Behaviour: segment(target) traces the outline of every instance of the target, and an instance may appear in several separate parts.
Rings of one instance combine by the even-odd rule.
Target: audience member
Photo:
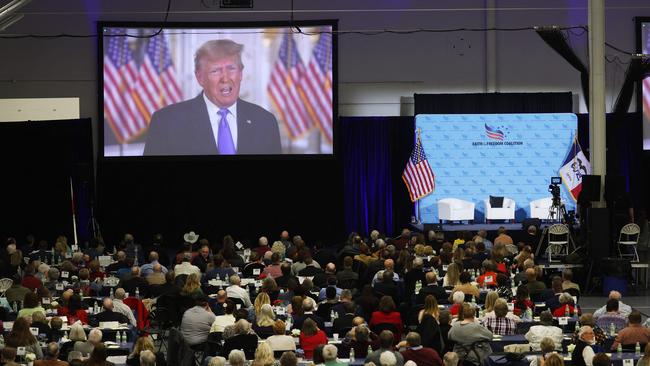
[[[416,332],[409,332],[406,337],[406,350],[402,351],[401,353],[405,361],[414,361],[419,366],[442,366],[443,364],[442,360],[439,355],[434,349],[422,346],[420,335]]]
[[[637,310],[633,310],[628,317],[628,326],[619,331],[612,345],[612,350],[615,350],[619,344],[630,346],[634,345],[638,342],[640,344],[648,344],[650,341],[650,329],[646,328],[641,325],[642,317],[641,313]]]
[[[478,323],[474,321],[475,310],[472,306],[463,307],[463,319],[450,329],[448,335],[449,339],[455,342],[454,351],[463,359],[476,364],[482,363],[483,359],[491,354],[492,350],[489,343],[492,339],[493,335],[489,330]],[[469,351],[471,345],[474,351]]]
[[[525,335],[526,340],[528,340],[533,351],[540,351],[541,343],[542,339],[548,338],[552,340],[556,346],[557,350],[561,350],[561,346],[563,338],[563,333],[562,329],[554,325],[552,314],[548,310],[540,313],[540,324],[532,326]]]

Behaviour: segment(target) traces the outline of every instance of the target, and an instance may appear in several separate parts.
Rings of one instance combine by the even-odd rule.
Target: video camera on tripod
[[[558,207],[562,205],[561,201],[560,192],[560,185],[562,181],[561,177],[551,177],[551,183],[548,188],[548,191],[552,194],[552,198],[553,206],[557,206]]]

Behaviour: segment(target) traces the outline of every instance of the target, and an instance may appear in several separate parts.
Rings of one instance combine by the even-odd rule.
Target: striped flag
[[[582,176],[591,174],[591,168],[590,163],[584,154],[575,136],[572,145],[568,154],[559,170],[559,173],[573,200],[576,201],[581,191],[582,185]]]
[[[301,93],[308,112],[312,119],[318,126],[326,140],[331,144],[333,127],[332,114],[332,39],[331,33],[322,33],[314,49],[304,77],[301,84]]]
[[[402,177],[407,187],[412,202],[414,202],[434,191],[435,187],[435,177],[426,157],[419,134],[418,134],[415,146],[404,170]]]
[[[136,105],[133,95],[138,76],[138,69],[126,37],[117,35],[126,33],[125,29],[118,29],[114,28],[106,31],[105,35],[108,36],[108,43],[105,51],[103,71],[104,83],[104,116],[119,142],[124,143],[137,136],[146,126],[145,122]]]
[[[305,134],[312,126],[309,116],[304,103],[300,96],[299,88],[302,80],[305,74],[305,68],[298,52],[291,32],[287,32],[283,35],[279,51],[279,56],[271,73],[270,82],[268,86],[268,93],[272,103],[280,119],[283,123],[290,138],[293,140],[298,138]]]
[[[157,110],[170,104],[176,103],[182,101],[182,92],[177,82],[175,70],[173,65],[166,38],[163,34],[150,39],[147,46],[139,76],[136,92],[136,99],[138,108],[146,124],[141,128],[146,128],[150,121],[152,114]]]

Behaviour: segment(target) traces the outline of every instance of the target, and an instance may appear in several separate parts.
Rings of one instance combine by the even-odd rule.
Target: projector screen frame
[[[636,90],[636,111],[641,115],[642,131],[642,150],[646,151],[650,151],[650,149],[645,148],[646,125],[643,107],[643,85],[642,80],[637,83]],[[643,34],[642,27],[644,23],[650,25],[650,17],[646,16],[634,17],[635,23],[636,47],[636,54],[643,54],[643,46],[642,42]],[[646,127],[650,128],[650,126]]]
[[[283,21],[209,22],[165,22],[117,21],[97,21],[97,34],[102,35],[105,28],[150,28],[154,30],[179,29],[231,29],[254,28],[294,28],[294,32],[299,33],[296,27],[300,29],[318,26],[329,26],[332,30],[332,152],[319,154],[276,154],[194,155],[136,156],[105,156],[105,138],[104,95],[103,91],[104,85],[103,63],[104,51],[104,36],[97,36],[98,59],[97,63],[98,85],[97,89],[98,99],[98,160],[104,163],[124,163],[149,162],[153,163],[170,162],[228,161],[239,160],[243,161],[286,160],[335,160],[339,154],[338,137],[339,123],[338,100],[338,19],[314,19],[316,20]],[[308,65],[309,59],[303,60],[303,64]]]

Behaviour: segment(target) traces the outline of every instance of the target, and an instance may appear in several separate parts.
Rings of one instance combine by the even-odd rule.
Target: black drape
[[[57,235],[66,235],[72,244],[72,215],[70,193],[70,178],[72,178],[75,193],[75,204],[77,219],[77,226],[80,242],[88,238],[88,200],[92,190],[92,140],[90,119],[49,121],[0,123],[0,153],[4,174],[2,186],[2,212],[0,216],[0,238],[15,236],[22,245],[26,234],[33,234],[37,239],[45,239],[52,245]]]
[[[415,115],[422,114],[463,114],[486,113],[572,113],[572,96],[570,92],[555,92],[551,93],[493,93],[459,94],[414,94],[415,110]]]
[[[344,173],[343,177],[344,193],[344,219],[347,232],[355,231],[365,235],[375,228],[391,235],[407,223],[413,210],[406,188],[401,179],[402,171],[413,147],[414,117],[343,117],[340,124],[341,150]]]
[[[642,121],[641,113],[618,114],[612,113],[606,115],[606,131],[607,141],[606,170],[608,176],[622,177],[625,190],[630,194],[636,207],[645,206],[646,195],[643,182],[646,181],[647,162],[645,161],[643,148]],[[585,154],[589,158],[589,114],[578,114],[578,139]]]

